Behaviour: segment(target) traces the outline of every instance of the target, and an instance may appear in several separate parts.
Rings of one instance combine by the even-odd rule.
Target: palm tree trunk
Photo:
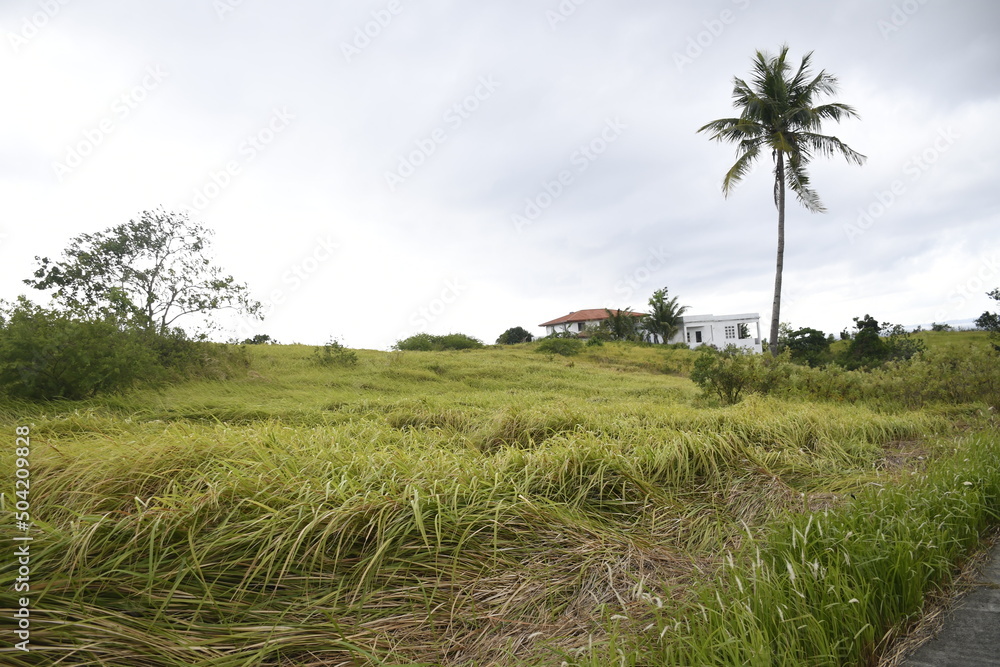
[[[778,337],[780,313],[780,304],[783,266],[784,234],[785,198],[784,165],[782,152],[778,150],[776,172],[776,203],[778,210],[778,236],[775,283],[771,325],[769,341],[769,346],[772,356],[778,356]]]

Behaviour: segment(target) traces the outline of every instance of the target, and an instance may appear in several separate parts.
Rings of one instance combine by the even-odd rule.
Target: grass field
[[[1000,510],[1000,442],[990,401],[903,408],[874,403],[754,396],[726,408],[703,396],[687,378],[694,352],[607,343],[571,358],[536,354],[530,345],[459,352],[359,352],[355,367],[317,367],[307,346],[248,347],[249,365],[220,380],[200,381],[77,402],[8,405],[0,411],[3,433],[4,543],[13,545],[14,428],[31,427],[31,653],[0,647],[4,665],[454,665],[865,664],[919,612],[925,590],[946,580]],[[2,616],[13,618],[17,566],[9,555],[0,562]],[[986,343],[964,334],[928,334],[931,347]]]

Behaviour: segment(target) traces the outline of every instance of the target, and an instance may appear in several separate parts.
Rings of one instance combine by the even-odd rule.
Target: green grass
[[[0,413],[3,430],[32,426],[32,654],[2,648],[4,664],[145,665],[326,665],[617,664],[620,650],[627,664],[686,664],[761,650],[797,656],[812,664],[850,664],[871,654],[874,639],[912,612],[926,586],[941,580],[994,511],[996,479],[970,451],[992,452],[996,442],[956,434],[957,413],[964,429],[986,427],[992,418],[980,404],[919,410],[753,396],[732,407],[719,407],[703,397],[686,377],[693,352],[606,343],[570,358],[537,354],[532,345],[438,353],[359,351],[355,367],[317,367],[307,346],[253,347],[251,369],[244,375],[75,402],[7,405]],[[802,580],[827,543],[798,558],[801,531],[860,535],[889,529],[864,517],[900,517],[900,525],[923,521],[927,531],[943,512],[975,514],[938,553],[926,575],[899,592],[903,604],[881,604],[877,586],[863,599],[851,577],[900,579],[904,566],[921,570],[923,561],[874,562],[866,569],[837,571],[837,601],[848,593],[864,602],[866,630],[846,640],[843,609],[794,601],[781,578],[786,558]],[[975,482],[966,507],[904,511],[934,497],[951,474]],[[0,562],[0,604],[9,619],[15,570],[9,558]],[[808,620],[802,632],[758,612],[777,604]],[[3,539],[11,544],[12,476],[5,480]],[[759,599],[734,597],[735,576],[761,593]],[[0,455],[1,469],[14,471],[12,446]],[[914,533],[899,544],[923,545],[925,533]],[[752,611],[730,614],[737,598]],[[874,546],[855,561],[878,555]]]

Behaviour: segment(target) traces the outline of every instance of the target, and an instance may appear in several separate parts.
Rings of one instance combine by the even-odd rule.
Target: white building
[[[717,316],[711,315],[681,316],[682,323],[677,333],[668,343],[684,342],[694,348],[704,345],[711,345],[721,349],[730,345],[756,352],[762,351],[758,312]],[[577,311],[538,325],[545,328],[547,336],[558,332],[570,332],[578,335],[597,326],[607,318],[607,310],[602,308]],[[642,317],[646,314],[629,311],[634,317]],[[655,342],[661,342],[657,336]],[[617,314],[618,310],[611,310]]]
[[[739,314],[716,316],[712,315],[682,316],[682,324],[677,335],[670,340],[671,343],[682,342],[688,343],[692,348],[707,344],[722,349],[730,345],[758,352],[762,350],[759,322],[760,317],[758,313]]]

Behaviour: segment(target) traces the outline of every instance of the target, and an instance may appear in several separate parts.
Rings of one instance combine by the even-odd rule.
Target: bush
[[[720,352],[706,346],[701,346],[691,374],[691,379],[707,394],[716,394],[724,404],[735,404],[745,393],[757,393],[766,394],[782,385],[782,381],[788,374],[788,352],[774,359],[770,355],[756,354],[731,346]]]
[[[518,327],[509,328],[498,337],[496,344],[509,345],[527,342],[533,341],[533,335],[523,328],[518,326]]]
[[[573,356],[579,354],[584,345],[581,340],[574,338],[567,338],[556,336],[544,338],[535,350],[540,353],[557,354],[564,356]]]
[[[251,338],[244,339],[240,344],[245,345],[255,345],[278,344],[276,340],[272,339],[268,334],[257,334]]]
[[[352,366],[357,364],[358,359],[355,351],[345,347],[341,343],[332,337],[323,347],[315,347],[312,359],[315,364],[326,367],[333,366]]]
[[[393,349],[404,351],[434,351],[476,349],[484,347],[483,341],[465,334],[455,333],[444,335],[433,335],[426,333],[420,333],[398,341],[393,345]]]
[[[204,344],[191,341],[178,329],[161,335],[145,330],[125,327],[120,321],[108,318],[79,318],[66,313],[39,307],[22,298],[17,303],[6,307],[0,320],[0,386],[11,396],[35,400],[58,399],[83,399],[98,393],[125,390],[141,382],[154,383],[185,375],[205,366]]]
[[[833,359],[829,351],[831,342],[822,331],[807,327],[799,329],[790,333],[787,338],[786,347],[791,351],[791,361],[815,367],[824,365]]]
[[[880,324],[867,313],[863,318],[854,318],[858,328],[858,332],[837,360],[839,364],[850,370],[878,368],[888,362],[909,360],[926,348],[922,340],[911,338],[909,333],[900,325],[892,325],[888,323]]]

